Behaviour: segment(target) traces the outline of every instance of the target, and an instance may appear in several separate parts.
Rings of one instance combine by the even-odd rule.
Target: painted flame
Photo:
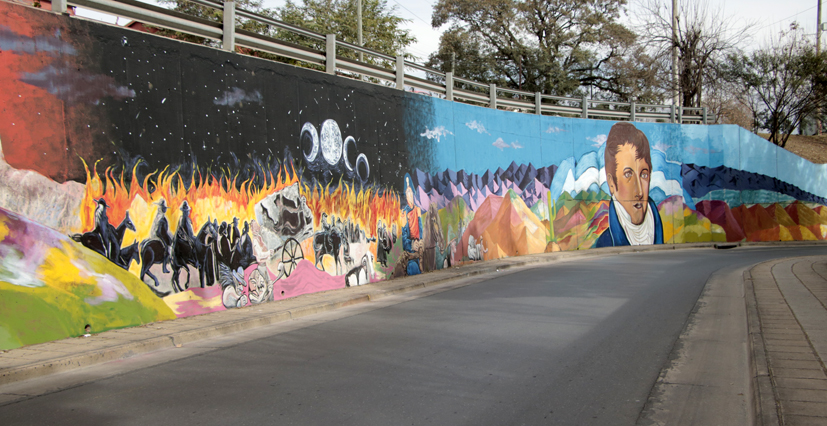
[[[270,171],[266,177],[266,185],[256,185],[250,178],[238,184],[237,175],[224,187],[219,180],[210,175],[205,176],[197,170],[193,172],[192,183],[188,188],[184,186],[180,172],[169,168],[150,173],[142,181],[135,178],[137,165],[133,168],[132,179],[127,184],[123,172],[116,176],[111,167],[99,174],[96,162],[91,171],[84,160],[87,182],[81,210],[81,233],[94,229],[94,213],[97,199],[103,198],[109,207],[107,211],[111,225],[117,226],[123,221],[128,211],[136,229],[135,233],[129,230],[124,233],[123,246],[149,238],[151,227],[158,210],[157,204],[162,198],[167,204],[166,218],[173,233],[182,214],[180,208],[185,200],[190,204],[192,225],[195,233],[209,220],[231,223],[234,217],[241,222],[255,220],[255,205],[269,195],[296,183],[300,183],[300,193],[305,197],[314,217],[314,224],[319,225],[323,212],[332,218],[349,219],[363,228],[368,236],[374,236],[379,219],[389,225],[402,223],[399,196],[388,190],[357,189],[352,185],[341,183],[335,188],[304,184],[293,166],[284,166],[274,175]]]

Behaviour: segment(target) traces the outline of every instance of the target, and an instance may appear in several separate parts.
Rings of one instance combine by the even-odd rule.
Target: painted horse
[[[184,291],[179,282],[180,269],[184,269],[187,274],[187,287],[190,280],[190,275],[189,266],[195,267],[199,272],[200,287],[204,288],[208,285],[213,285],[214,270],[213,255],[211,245],[212,240],[217,239],[217,232],[212,223],[206,222],[192,241],[187,240],[177,236],[173,243],[171,263],[172,267],[172,280],[173,288],[177,291]]]
[[[113,236],[111,240],[104,242],[99,232],[91,231],[81,234],[75,234],[69,235],[71,239],[100,254],[106,256],[109,254],[108,259],[114,263],[119,264],[118,260],[120,253],[123,238],[127,229],[131,230],[135,233],[136,229],[130,217],[128,210],[123,220],[117,227],[113,227],[110,223],[106,225],[110,228],[110,235]]]
[[[340,274],[341,263],[339,257],[339,253],[344,246],[349,246],[346,239],[334,226],[319,232],[314,236],[313,245],[315,256],[315,266],[318,268],[325,254],[330,255],[334,258],[336,269],[336,275]],[[325,270],[322,262],[321,270]]]

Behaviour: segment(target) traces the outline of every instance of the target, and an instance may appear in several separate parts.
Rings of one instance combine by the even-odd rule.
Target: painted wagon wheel
[[[283,246],[281,260],[282,262],[283,272],[287,278],[295,269],[300,259],[303,259],[303,252],[299,242],[293,238],[289,238]]]

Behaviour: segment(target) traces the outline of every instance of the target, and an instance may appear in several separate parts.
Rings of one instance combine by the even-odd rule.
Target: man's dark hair
[[[616,155],[621,145],[629,144],[636,148],[636,159],[643,158],[649,167],[650,175],[652,171],[652,166],[649,142],[644,133],[635,127],[632,123],[626,122],[619,122],[612,126],[607,138],[604,155],[604,163],[607,176],[611,175],[615,185],[617,185],[617,176],[615,176],[617,168]]]

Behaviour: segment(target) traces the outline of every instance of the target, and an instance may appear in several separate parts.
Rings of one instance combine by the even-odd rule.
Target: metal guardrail
[[[688,108],[672,105],[655,105],[595,100],[584,97],[572,98],[534,93],[499,87],[453,76],[453,72],[443,72],[408,61],[401,56],[392,56],[357,45],[337,40],[333,34],[325,35],[238,8],[233,1],[188,0],[196,4],[224,11],[225,18],[222,24],[134,0],[52,0],[53,11],[64,11],[70,5],[131,19],[142,23],[222,42],[222,49],[233,52],[238,46],[316,65],[329,74],[361,79],[403,90],[407,87],[415,92],[455,101],[483,105],[496,109],[504,109],[521,112],[587,118],[636,121],[643,119],[682,123],[708,124],[707,108]],[[237,18],[248,19],[325,44],[325,51],[319,51],[285,41],[236,28],[234,24]],[[368,56],[384,66],[380,66],[337,55],[342,48]],[[427,79],[406,73],[406,69],[424,72],[434,79]],[[391,63],[394,67],[386,68]]]

